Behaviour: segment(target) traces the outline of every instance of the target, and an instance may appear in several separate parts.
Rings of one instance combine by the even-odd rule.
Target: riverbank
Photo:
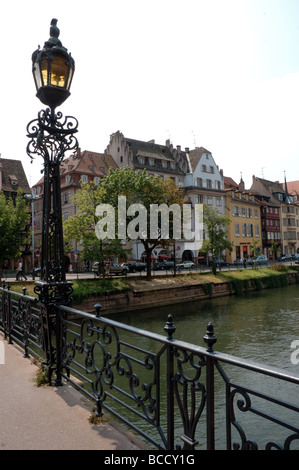
[[[219,272],[215,275],[192,272],[175,276],[171,275],[158,276],[148,280],[144,277],[135,277],[103,279],[73,279],[74,293],[72,307],[89,312],[94,312],[94,304],[101,303],[101,314],[105,315],[119,312],[144,309],[194,301],[199,301],[226,295],[237,295],[251,291],[279,287],[299,283],[299,267],[276,265],[270,268],[243,269]],[[22,292],[22,288],[26,286],[26,293],[33,295],[34,284],[31,280],[23,283],[14,283],[12,289]]]
[[[101,295],[92,294],[80,302],[76,302],[76,295],[73,303],[73,307],[93,313],[95,303],[101,303],[101,314],[105,315],[119,312],[137,310],[195,301],[199,301],[222,296],[237,295],[251,291],[279,287],[299,283],[299,271],[295,268],[287,268],[281,272],[270,268],[258,268],[260,269],[240,270],[221,272],[216,275],[209,274],[189,273],[176,276],[171,275],[155,277],[150,280],[141,277],[123,279],[121,284],[116,279],[109,281],[116,284],[116,291],[111,290]]]

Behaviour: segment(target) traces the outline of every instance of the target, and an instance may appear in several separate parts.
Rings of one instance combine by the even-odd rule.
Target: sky
[[[3,158],[21,160],[30,185],[34,184],[40,179],[43,162],[37,158],[31,165],[27,150],[26,126],[45,106],[37,99],[32,74],[32,53],[48,39],[51,19],[57,18],[62,43],[74,57],[76,68],[71,90],[71,96],[57,109],[65,115],[75,116],[79,122],[78,140],[82,151],[105,152],[111,134],[119,130],[128,138],[147,141],[154,139],[156,143],[164,145],[168,138],[174,146],[185,148],[204,147],[211,152],[219,168],[238,183],[243,178],[246,188],[250,188],[253,175],[275,181],[290,181],[299,180],[299,0],[287,0],[142,0],[52,0],[48,2],[41,0],[13,0],[9,2],[0,0],[1,16],[0,42],[2,64],[0,78],[0,153]]]

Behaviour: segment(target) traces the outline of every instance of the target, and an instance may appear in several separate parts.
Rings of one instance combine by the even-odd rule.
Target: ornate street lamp
[[[77,150],[78,142],[74,135],[77,131],[78,123],[74,117],[68,116],[64,118],[61,112],[56,113],[55,108],[63,103],[70,96],[70,89],[75,67],[75,61],[59,39],[59,30],[57,26],[57,19],[52,19],[50,29],[50,38],[45,43],[43,49],[38,48],[32,55],[32,69],[38,97],[42,103],[50,107],[38,113],[38,118],[30,122],[27,127],[28,136],[30,140],[27,146],[27,153],[32,160],[35,156],[41,156],[44,160],[44,184],[41,257],[41,282],[36,282],[36,290],[42,302],[56,301],[65,304],[69,303],[69,296],[71,289],[71,283],[66,283],[65,270],[65,262],[62,223],[60,179],[60,164],[64,157],[66,152]]]
[[[56,306],[60,304],[66,305],[70,303],[70,295],[72,291],[72,283],[66,280],[65,262],[62,221],[60,181],[60,164],[67,151],[75,151],[78,147],[78,141],[74,135],[77,131],[78,123],[74,117],[63,117],[62,113],[55,111],[56,107],[61,105],[70,95],[70,88],[75,67],[74,60],[59,39],[59,30],[57,26],[57,19],[52,19],[50,29],[50,38],[45,43],[43,49],[38,48],[32,55],[33,73],[38,99],[49,108],[41,110],[37,118],[27,124],[27,135],[30,140],[27,146],[27,153],[33,161],[34,156],[41,156],[44,161],[44,183],[42,233],[41,258],[41,280],[35,282],[35,291],[38,295],[41,306],[41,322],[43,345],[46,355],[50,374],[56,362],[56,369],[60,370],[58,362],[60,355],[57,350],[61,346],[61,338],[56,337],[56,343],[53,347],[52,338],[56,323],[60,322],[59,312]],[[56,384],[60,384],[62,378],[57,376]]]
[[[71,84],[75,67],[75,63],[71,55],[58,39],[60,31],[57,26],[57,19],[51,20],[50,34],[50,38],[45,44],[43,50],[37,49],[32,56],[33,67],[32,69],[37,91],[37,96],[42,103],[52,108],[59,106],[69,97]]]

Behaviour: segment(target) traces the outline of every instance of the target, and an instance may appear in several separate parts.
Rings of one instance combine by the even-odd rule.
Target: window
[[[94,181],[96,185],[99,185],[100,183],[100,177],[96,176],[95,178],[94,176]]]
[[[255,226],[255,237],[259,238],[258,237],[260,236],[259,231],[259,226],[257,223]]]
[[[70,184],[71,180],[71,175],[66,175],[65,180],[65,182],[67,185]]]
[[[247,224],[247,236],[249,237],[253,237],[253,225],[251,224]]]
[[[197,185],[198,187],[202,187],[202,178],[197,178]]]
[[[257,220],[258,216],[258,210],[256,209],[254,209],[254,218],[256,218]]]
[[[154,158],[150,157],[148,158],[148,162],[150,166],[154,166]]]
[[[139,156],[138,159],[139,163],[143,165],[145,164],[145,158],[143,156]]]
[[[239,207],[237,206],[233,206],[232,208],[232,212],[233,216],[239,216]]]
[[[81,175],[81,182],[83,182],[83,183],[88,181],[87,175]]]
[[[203,164],[202,167],[202,171],[205,172],[206,172],[206,165]]]
[[[175,162],[170,162],[170,168],[174,170],[176,166]]]
[[[209,179],[207,179],[206,182],[206,186],[207,188],[211,188],[212,186],[212,181]]]
[[[239,237],[240,235],[240,228],[239,223],[236,223],[234,224],[235,228],[235,236]]]
[[[163,160],[162,161],[162,168],[167,168],[167,161]]]

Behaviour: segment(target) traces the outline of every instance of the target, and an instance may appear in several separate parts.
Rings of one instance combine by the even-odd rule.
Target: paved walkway
[[[131,433],[122,431],[120,426],[114,427],[106,423],[95,425],[90,424],[88,419],[91,414],[92,406],[79,392],[69,385],[65,385],[61,387],[36,387],[35,378],[37,367],[28,359],[24,359],[22,350],[14,345],[9,345],[0,332],[0,342],[4,343],[5,363],[0,365],[0,450],[116,450],[137,450],[141,448],[140,443]]]

